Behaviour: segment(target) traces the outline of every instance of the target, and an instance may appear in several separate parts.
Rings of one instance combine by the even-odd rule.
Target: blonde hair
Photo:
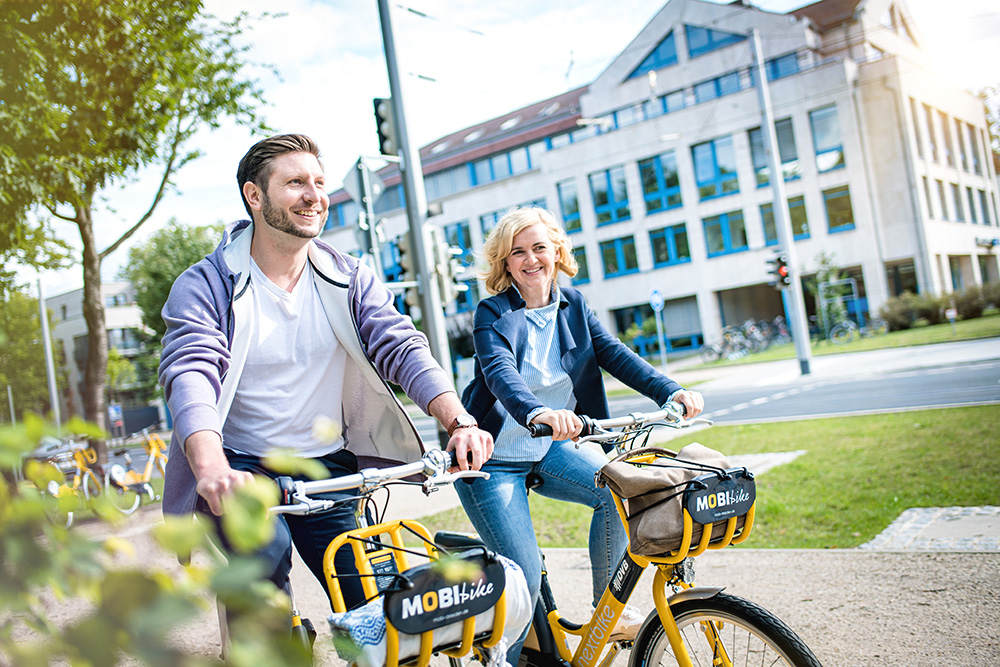
[[[542,208],[515,208],[503,215],[489,234],[483,247],[482,254],[486,267],[479,275],[490,294],[498,294],[508,289],[513,282],[506,266],[506,261],[511,252],[514,237],[525,229],[539,223],[543,224],[547,229],[549,238],[556,250],[555,269],[571,277],[576,275],[579,267],[573,255],[569,238],[552,213]]]

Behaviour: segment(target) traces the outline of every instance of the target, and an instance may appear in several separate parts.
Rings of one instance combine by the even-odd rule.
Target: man
[[[163,500],[164,513],[221,516],[227,495],[257,474],[275,477],[261,459],[276,448],[321,461],[333,477],[357,471],[359,458],[364,464],[415,460],[424,452],[415,428],[386,381],[398,384],[419,407],[436,418],[449,430],[448,449],[456,451],[461,469],[477,469],[492,455],[492,440],[463,409],[448,375],[432,358],[425,337],[393,305],[393,295],[367,266],[316,239],[327,217],[329,201],[317,145],[304,135],[278,135],[255,144],[240,162],[237,178],[250,220],[232,224],[215,252],[183,273],[175,282],[162,314],[167,325],[159,373],[174,422]],[[347,503],[341,511],[314,517],[279,517],[275,539],[260,553],[269,569],[268,578],[281,588],[287,581],[293,543],[316,577],[323,583],[322,556],[330,539],[356,526],[351,505]],[[313,436],[313,424],[326,418],[342,425],[342,435],[330,444]],[[348,608],[362,601],[358,580],[341,580]],[[356,571],[349,549],[342,549],[337,558],[338,572]]]

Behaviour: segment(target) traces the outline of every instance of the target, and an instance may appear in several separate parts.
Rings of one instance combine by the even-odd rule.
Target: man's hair
[[[274,159],[283,154],[299,152],[311,153],[319,160],[320,154],[318,146],[312,139],[305,135],[299,134],[283,134],[267,138],[255,144],[250,149],[240,161],[237,172],[238,187],[246,209],[252,220],[252,211],[243,193],[243,185],[247,182],[252,182],[265,191],[273,169],[272,164]]]

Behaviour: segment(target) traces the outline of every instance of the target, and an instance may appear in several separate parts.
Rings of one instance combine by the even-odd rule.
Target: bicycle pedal
[[[309,638],[310,646],[314,645],[317,634],[314,625],[311,620],[307,618],[302,618],[302,624],[306,631]]]

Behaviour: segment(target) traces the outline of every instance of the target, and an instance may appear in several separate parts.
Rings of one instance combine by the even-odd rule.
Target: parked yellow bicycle
[[[91,503],[101,494],[102,486],[98,477],[90,466],[97,463],[97,453],[87,445],[71,442],[67,445],[61,445],[41,461],[41,467],[35,470],[31,477],[42,493],[48,517],[54,524],[69,527],[73,524],[75,512]]]
[[[105,488],[113,506],[126,515],[133,513],[140,505],[144,496],[151,502],[157,499],[151,481],[154,469],[158,470],[161,476],[165,476],[165,468],[167,460],[167,445],[157,433],[145,429],[129,437],[134,442],[140,435],[147,457],[142,473],[134,469],[129,448],[118,449],[113,454],[124,457],[125,465],[118,463],[109,466],[105,479]]]

